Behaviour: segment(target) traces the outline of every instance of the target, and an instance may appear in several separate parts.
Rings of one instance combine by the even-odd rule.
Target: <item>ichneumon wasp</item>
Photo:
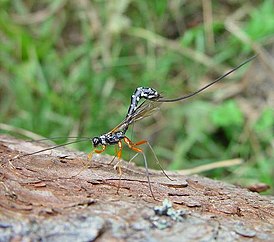
[[[131,97],[131,102],[126,116],[123,121],[110,131],[101,135],[92,138],[88,137],[66,137],[69,138],[77,138],[78,140],[73,141],[48,148],[31,153],[20,156],[22,157],[35,154],[54,149],[60,147],[75,143],[87,141],[91,142],[94,148],[92,152],[88,154],[89,159],[91,159],[94,153],[100,154],[106,150],[107,146],[112,145],[116,145],[117,148],[115,156],[111,162],[112,163],[117,156],[118,162],[114,167],[118,169],[119,175],[121,179],[122,172],[121,167],[119,162],[122,157],[123,141],[129,148],[138,153],[130,160],[133,160],[137,155],[141,153],[143,155],[147,178],[149,189],[153,198],[155,199],[152,189],[149,175],[147,161],[146,156],[142,149],[138,147],[146,143],[152,152],[158,165],[159,165],[165,176],[169,178],[162,168],[158,159],[156,155],[151,146],[147,140],[142,140],[135,143],[130,140],[126,135],[126,133],[129,127],[133,123],[149,116],[155,111],[159,109],[160,105],[163,103],[180,101],[191,97],[201,92],[221,80],[235,71],[255,58],[257,56],[253,56],[226,73],[205,86],[194,92],[177,98],[169,99],[164,98],[161,94],[154,89],[150,87],[138,87],[134,92]],[[144,99],[140,105],[139,103],[141,99]],[[119,183],[118,190],[120,186]]]

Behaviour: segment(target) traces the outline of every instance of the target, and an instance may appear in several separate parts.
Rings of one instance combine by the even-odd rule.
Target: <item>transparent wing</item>
[[[110,133],[117,132],[115,131],[127,129],[128,126],[134,122],[138,121],[142,119],[152,115],[155,112],[159,110],[159,107],[163,104],[160,102],[158,102],[146,100],[144,102],[139,105],[135,111],[131,115],[127,117],[120,123],[114,128],[108,133]]]
[[[110,133],[117,132],[115,131],[126,129],[128,125],[127,120],[126,118],[114,128],[108,133]]]
[[[130,124],[137,121],[152,115],[154,112],[159,110],[162,103],[161,102],[157,102],[153,101],[145,100],[142,104],[141,103],[133,113],[132,115],[128,117],[125,121],[129,124]]]

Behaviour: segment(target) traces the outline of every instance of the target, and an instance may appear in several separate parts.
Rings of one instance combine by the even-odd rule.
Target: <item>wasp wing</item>
[[[121,130],[126,130],[128,126],[127,118],[126,118],[121,122],[116,126],[116,127],[112,129],[109,133],[111,133]]]
[[[159,110],[159,108],[162,104],[161,102],[157,102],[148,100],[146,100],[142,103],[141,103],[133,113],[125,118],[125,119],[109,132],[110,133],[117,132],[115,131],[122,130],[126,130],[130,124],[152,115],[154,112]]]
[[[144,102],[140,104],[134,112],[130,116],[126,118],[126,121],[129,125],[130,124],[137,121],[152,115],[154,112],[159,110],[162,103],[153,101],[145,100]]]

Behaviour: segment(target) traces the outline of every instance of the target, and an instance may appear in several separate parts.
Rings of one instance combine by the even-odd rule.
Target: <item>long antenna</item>
[[[229,71],[212,82],[210,83],[198,90],[185,96],[180,97],[172,99],[163,99],[161,98],[157,100],[154,101],[159,102],[173,102],[183,100],[191,97],[199,93],[216,83],[232,73],[246,64],[255,58],[256,58],[257,55],[254,55],[243,62],[236,67]]]
[[[56,148],[62,147],[67,145],[81,142],[86,141],[88,141],[88,139],[84,140],[81,140],[73,141],[66,143],[58,145],[44,149],[34,152],[27,154],[26,154],[19,156],[20,158],[23,157],[32,155],[40,153],[45,151],[52,150]]]
[[[68,136],[70,137],[64,136],[59,136],[55,137],[47,138],[37,139],[33,139],[25,141],[27,142],[38,142],[50,140],[51,142],[51,140],[66,139],[73,139],[86,140],[90,138],[91,137],[84,137],[86,136],[81,137],[77,136]]]

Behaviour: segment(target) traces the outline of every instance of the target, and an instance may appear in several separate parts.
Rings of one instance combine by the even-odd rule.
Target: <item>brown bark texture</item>
[[[160,171],[149,170],[152,188],[156,201],[152,198],[148,185],[145,170],[127,162],[122,162],[123,175],[120,181],[119,177],[110,162],[113,157],[105,155],[95,155],[90,162],[85,154],[61,149],[30,156],[20,157],[21,155],[45,148],[41,143],[26,142],[6,136],[0,136],[0,178],[0,241],[150,241],[274,241],[274,202],[271,197],[263,196],[240,187],[198,176],[183,176],[173,172],[168,173],[172,180],[168,180]],[[88,168],[82,168],[89,162]],[[117,194],[117,188],[120,182],[120,188]]]

